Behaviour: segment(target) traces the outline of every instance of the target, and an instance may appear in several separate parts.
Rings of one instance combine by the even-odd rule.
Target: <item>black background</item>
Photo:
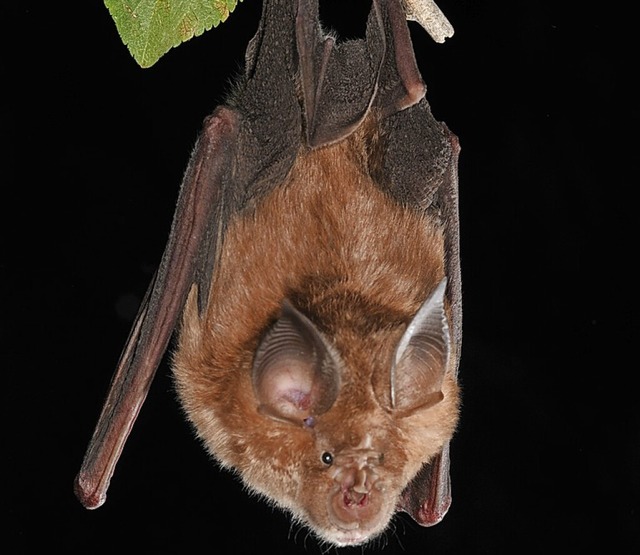
[[[438,46],[414,23],[410,28],[432,111],[461,138],[460,185],[465,320],[461,380],[464,390],[463,414],[452,452],[453,506],[442,524],[425,530],[399,515],[392,530],[366,552],[405,553],[511,553],[562,550],[578,553],[601,546],[610,554],[640,551],[640,417],[637,382],[636,221],[638,94],[630,87],[638,66],[631,11],[624,2],[603,3],[598,12],[577,1],[441,0],[440,5],[456,28],[455,37]],[[17,8],[3,8],[2,91],[3,189],[2,278],[3,540],[12,552],[30,552],[35,545],[75,552],[115,552],[125,548],[162,553],[321,553],[315,540],[278,511],[247,495],[233,477],[214,468],[177,408],[167,365],[162,365],[114,477],[105,506],[86,512],[73,497],[72,484],[133,316],[162,253],[183,171],[203,118],[222,100],[230,78],[240,69],[245,46],[258,24],[260,1],[245,0],[226,24],[171,51],[152,68],[140,70],[122,44],[102,3],[21,2]],[[367,1],[323,1],[324,18],[344,36],[362,33]]]

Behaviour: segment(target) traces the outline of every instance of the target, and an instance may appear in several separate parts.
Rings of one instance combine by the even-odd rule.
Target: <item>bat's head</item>
[[[255,439],[257,449],[262,450],[267,458],[252,457],[248,465],[240,466],[245,481],[255,489],[274,499],[311,527],[322,539],[337,545],[353,545],[366,542],[386,529],[395,511],[402,491],[423,465],[439,452],[452,435],[457,418],[458,393],[450,368],[450,337],[444,303],[444,279],[407,326],[377,332],[368,340],[353,336],[345,329],[332,331],[330,337],[320,331],[313,322],[285,300],[280,316],[263,337],[256,352],[252,367],[252,382],[259,413],[272,423],[266,438]]]

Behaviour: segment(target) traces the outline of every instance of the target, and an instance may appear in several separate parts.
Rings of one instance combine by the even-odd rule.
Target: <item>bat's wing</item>
[[[181,314],[189,291],[196,285],[198,292],[198,305],[201,311],[206,307],[211,279],[229,218],[280,182],[288,172],[299,148],[301,133],[301,117],[295,82],[295,31],[291,23],[294,19],[292,2],[266,2],[260,27],[247,52],[247,69],[229,106],[218,107],[206,120],[184,177],[167,245],[159,268],[145,296],[111,382],[110,389],[75,483],[76,495],[87,508],[98,508],[105,500],[111,476]],[[282,46],[275,52],[264,45],[278,44],[277,36]],[[279,136],[273,137],[274,121],[278,121]]]
[[[442,124],[435,121],[424,98],[417,104],[388,118],[384,125],[388,131],[390,139],[385,153],[384,172],[390,184],[389,190],[398,200],[418,207],[439,220],[444,229],[445,253],[445,270],[447,277],[447,295],[451,310],[451,328],[455,345],[456,371],[461,352],[462,324],[461,280],[459,250],[458,188],[457,169],[459,146],[457,138]],[[443,519],[451,504],[450,466],[450,447],[447,443],[440,454],[428,464],[423,465],[421,471],[406,488],[402,495],[401,508],[410,514],[419,523],[426,526],[437,524]]]
[[[389,139],[385,153],[383,168],[389,192],[401,202],[415,206],[430,214],[440,222],[444,231],[445,251],[445,270],[447,277],[447,295],[451,310],[451,328],[455,347],[456,371],[461,351],[462,321],[461,281],[459,247],[458,187],[457,170],[459,147],[457,138],[444,125],[433,118],[426,100],[422,99],[418,104],[391,116],[383,123],[383,129],[388,133]],[[406,511],[419,523],[425,526],[435,525],[443,519],[451,504],[450,465],[450,446],[447,442],[440,455],[424,466],[419,473],[403,492],[400,508]]]
[[[233,159],[233,146],[238,134],[238,115],[229,109],[219,108],[207,121],[186,173],[179,198],[171,232],[160,266],[144,298],[113,378],[108,395],[76,481],[76,493],[83,504],[89,508],[98,507],[104,502],[110,479],[125,442],[145,399],[157,367],[162,358],[182,310],[187,295],[192,285],[197,283],[199,292],[207,294],[208,289],[203,269],[212,263],[205,255],[220,237],[220,229],[211,222],[223,222],[225,182]]]

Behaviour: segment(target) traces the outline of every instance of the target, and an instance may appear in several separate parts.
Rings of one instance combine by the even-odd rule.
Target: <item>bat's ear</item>
[[[281,315],[263,338],[256,352],[253,367],[253,384],[260,411],[274,418],[313,427],[314,417],[329,410],[337,397],[340,385],[339,365],[337,359],[324,338],[311,321],[285,300],[282,307]]]
[[[444,278],[421,307],[409,325],[398,345],[391,370],[391,409],[402,414],[430,406],[440,401],[443,397],[441,390],[444,375],[447,370],[451,348],[449,328],[445,311],[444,298],[446,286],[446,278]]]

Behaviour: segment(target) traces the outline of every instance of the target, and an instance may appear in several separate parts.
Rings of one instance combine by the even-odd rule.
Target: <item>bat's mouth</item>
[[[353,490],[348,490],[343,493],[343,504],[346,508],[350,509],[354,509],[363,508],[367,506],[370,499],[370,494],[366,493],[357,492]]]
[[[334,529],[331,534],[333,542],[343,546],[363,544],[384,530],[394,511],[388,511],[383,502],[383,497],[379,491],[358,492],[351,489],[345,490],[340,489],[331,496],[328,505],[328,511],[329,519]]]

